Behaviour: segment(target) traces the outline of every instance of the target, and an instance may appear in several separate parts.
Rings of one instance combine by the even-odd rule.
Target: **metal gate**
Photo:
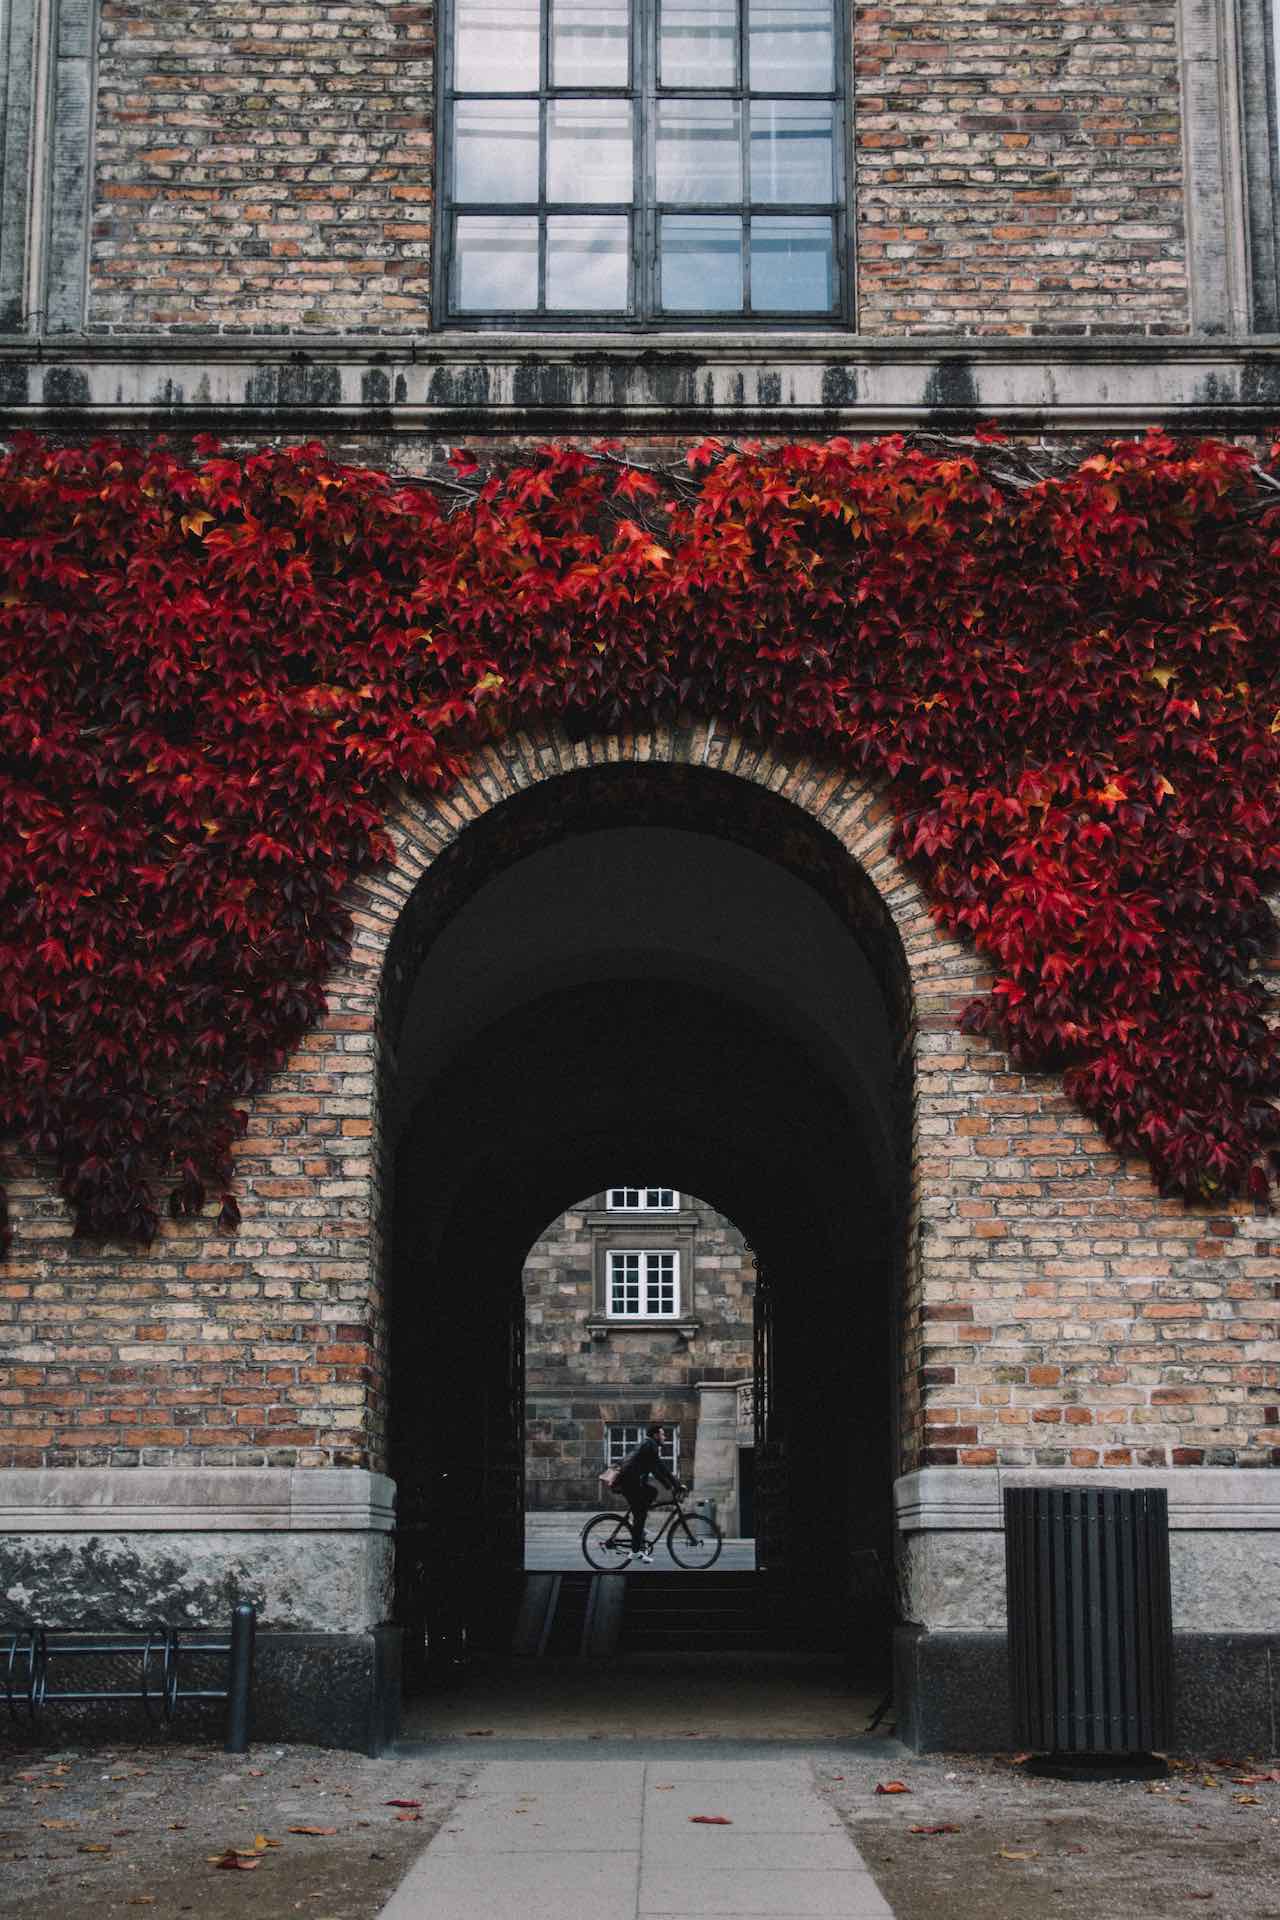
[[[758,1263],[753,1314],[754,1390],[754,1517],[757,1568],[775,1571],[785,1569],[789,1561],[789,1503],[788,1466],[774,1363],[775,1300],[769,1279]]]
[[[468,1352],[465,1337],[455,1345],[437,1327],[430,1365],[423,1368],[421,1408],[412,1433],[404,1436],[396,1456],[398,1520],[396,1538],[397,1615],[405,1630],[406,1680],[411,1686],[430,1670],[437,1674],[467,1659],[473,1650],[506,1644],[523,1577],[523,1498],[524,1315],[522,1293],[513,1305],[495,1351],[493,1320]]]

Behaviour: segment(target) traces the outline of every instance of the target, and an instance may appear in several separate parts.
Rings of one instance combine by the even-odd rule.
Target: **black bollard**
[[[228,1661],[227,1701],[228,1705],[225,1751],[232,1754],[245,1754],[249,1747],[250,1702],[256,1615],[252,1603],[237,1603],[232,1613]]]

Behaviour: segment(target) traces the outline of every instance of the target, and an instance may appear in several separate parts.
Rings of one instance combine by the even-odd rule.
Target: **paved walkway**
[[[382,1911],[381,1920],[691,1920],[766,1917],[770,1920],[892,1920],[892,1913],[832,1807],[817,1793],[808,1759],[559,1762],[540,1757],[490,1762]]]

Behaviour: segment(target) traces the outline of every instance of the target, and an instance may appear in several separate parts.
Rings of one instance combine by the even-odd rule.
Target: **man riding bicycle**
[[[659,1495],[652,1482],[655,1478],[678,1497],[686,1491],[682,1483],[670,1473],[661,1458],[660,1448],[670,1440],[670,1429],[659,1421],[646,1427],[647,1438],[624,1462],[613,1485],[613,1491],[626,1499],[630,1512],[632,1545],[630,1558],[638,1556],[642,1562],[652,1562],[652,1552],[646,1548],[645,1525],[648,1512]]]

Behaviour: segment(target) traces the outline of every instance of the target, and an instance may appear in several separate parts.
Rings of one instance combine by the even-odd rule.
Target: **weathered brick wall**
[[[1177,332],[1187,329],[1182,207],[1183,187],[1175,0],[1126,0],[1104,7],[1067,0],[891,0],[856,10],[854,30],[860,329],[868,333],[970,332],[983,334]]]
[[[311,0],[170,0],[162,9],[131,0],[103,0],[90,322],[94,328],[419,332],[429,324],[433,175],[434,7],[361,0],[334,7]],[[945,333],[1179,332],[1187,329],[1175,0],[1127,0],[1106,9],[1070,0],[999,6],[991,0],[896,0],[856,10],[853,24],[859,328],[868,334]]]
[[[692,1271],[681,1275],[681,1318],[700,1322],[690,1342],[671,1329],[611,1324],[604,1339],[594,1339],[587,1323],[595,1314],[596,1239],[642,1247],[653,1242],[673,1216],[611,1214],[608,1229],[593,1228],[589,1219],[605,1206],[602,1194],[557,1218],[531,1249],[524,1272],[526,1311],[526,1504],[531,1508],[599,1505],[598,1475],[605,1463],[605,1428],[612,1424],[643,1424],[662,1417],[680,1428],[680,1469],[687,1480],[694,1464],[699,1380],[750,1379],[753,1363],[752,1328],[753,1262],[740,1233],[728,1220],[694,1196],[680,1195],[680,1217],[694,1215]]]
[[[168,0],[162,7],[131,0],[103,0],[89,323],[98,328],[312,329],[323,332],[420,330],[430,314],[433,7],[380,1]]]
[[[384,1463],[376,1152],[371,1149],[375,1016],[382,959],[404,899],[439,849],[502,798],[553,774],[600,761],[685,759],[721,768],[802,802],[865,868],[892,912],[910,971],[918,1030],[916,1214],[901,1309],[904,1406],[902,1465],[1280,1465],[1280,1232],[1249,1205],[1192,1213],[1154,1193],[1144,1166],[1117,1162],[1051,1079],[1018,1074],[988,1041],[956,1032],[956,1014],[984,980],[971,953],[940,934],[916,885],[891,856],[887,807],[822,766],[703,727],[576,743],[519,736],[479,755],[474,774],[448,799],[403,807],[392,822],[401,864],[360,888],[353,960],[331,993],[331,1014],[253,1108],[248,1136],[238,1149],[244,1226],[234,1240],[218,1234],[211,1218],[164,1225],[151,1251],[75,1244],[59,1199],[40,1177],[14,1181],[16,1248],[0,1279],[0,1465]]]

